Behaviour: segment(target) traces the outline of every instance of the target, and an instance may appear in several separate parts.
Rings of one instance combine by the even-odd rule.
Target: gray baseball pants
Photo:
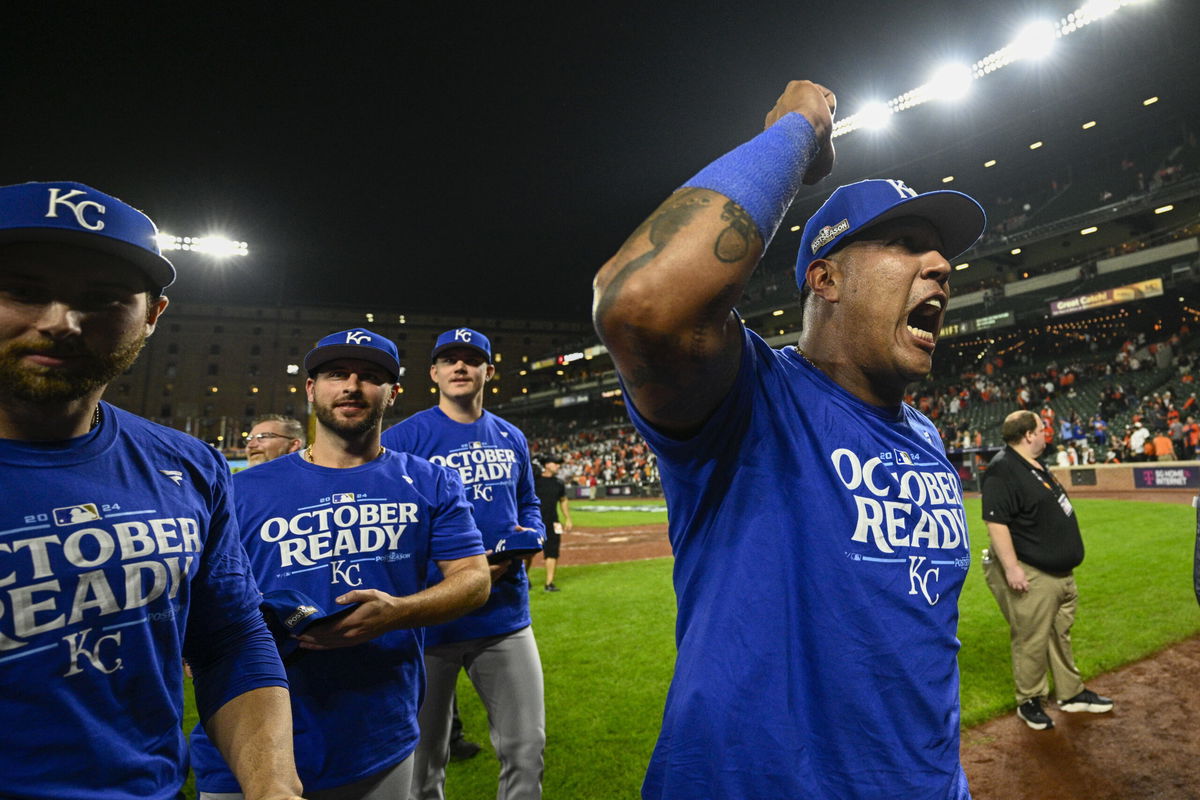
[[[407,796],[411,780],[414,757],[411,755],[398,764],[350,784],[323,790],[306,790],[303,796],[308,800],[400,800]],[[217,793],[199,792],[199,800],[244,800],[243,793]]]
[[[532,628],[528,627],[509,634],[426,647],[424,660],[427,674],[426,694],[418,716],[421,737],[414,755],[414,769],[409,800],[445,800],[445,771],[448,760],[453,697],[459,670],[465,668],[487,711],[491,742],[501,763],[496,800],[538,800],[541,796],[541,782],[544,768],[545,722],[542,667]]]

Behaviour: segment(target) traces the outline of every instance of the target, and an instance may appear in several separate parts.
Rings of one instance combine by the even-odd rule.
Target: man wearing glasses
[[[287,454],[298,451],[305,446],[305,437],[304,426],[297,420],[280,414],[267,414],[256,419],[247,439],[246,446],[246,454],[249,467],[253,467]]]

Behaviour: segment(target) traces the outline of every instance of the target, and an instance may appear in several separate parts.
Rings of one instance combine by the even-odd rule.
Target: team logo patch
[[[822,247],[837,237],[849,230],[849,223],[848,219],[844,219],[834,225],[824,227],[816,234],[811,243],[811,250],[814,255]]]
[[[355,494],[352,492],[347,493],[336,493],[332,494],[331,501],[334,503],[347,503],[354,502],[355,498]]]
[[[911,465],[915,463],[912,457],[908,452],[901,450],[895,450],[896,459],[896,463],[904,465]]]
[[[68,526],[80,523],[93,521],[101,519],[97,505],[93,503],[86,503],[71,506],[52,509],[55,526]]]

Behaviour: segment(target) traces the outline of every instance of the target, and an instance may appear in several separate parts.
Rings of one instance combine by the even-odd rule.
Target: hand
[[[766,118],[764,128],[769,127],[786,114],[794,112],[802,114],[810,123],[821,146],[820,150],[803,177],[803,184],[810,185],[817,183],[831,172],[835,161],[835,150],[832,141],[833,116],[836,110],[836,97],[834,93],[822,85],[807,81],[802,80],[790,82]]]
[[[371,640],[403,626],[397,623],[403,618],[402,599],[374,589],[354,590],[335,599],[339,605],[362,604],[346,616],[328,623],[316,622],[302,634],[296,637],[302,649],[323,650],[354,646]]]
[[[490,579],[493,586],[512,569],[516,560],[512,559],[496,564],[489,564]]]
[[[1026,575],[1020,564],[1016,564],[1010,569],[1005,567],[1005,574],[1006,580],[1009,586],[1013,591],[1023,593],[1028,591],[1029,587],[1029,583]]]

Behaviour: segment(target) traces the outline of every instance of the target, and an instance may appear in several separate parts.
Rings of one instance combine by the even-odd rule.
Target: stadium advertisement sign
[[[939,337],[944,339],[1015,324],[1015,314],[1011,311],[999,313],[955,323],[950,323],[943,326],[939,333]]]
[[[1162,278],[1156,278],[1106,290],[1056,301],[1050,303],[1050,316],[1059,316],[1107,306],[1121,304],[1151,297],[1160,296],[1164,293]]]
[[[1195,488],[1200,487],[1200,467],[1156,467],[1152,468],[1138,468],[1133,471],[1136,488],[1149,489],[1180,488]]]

